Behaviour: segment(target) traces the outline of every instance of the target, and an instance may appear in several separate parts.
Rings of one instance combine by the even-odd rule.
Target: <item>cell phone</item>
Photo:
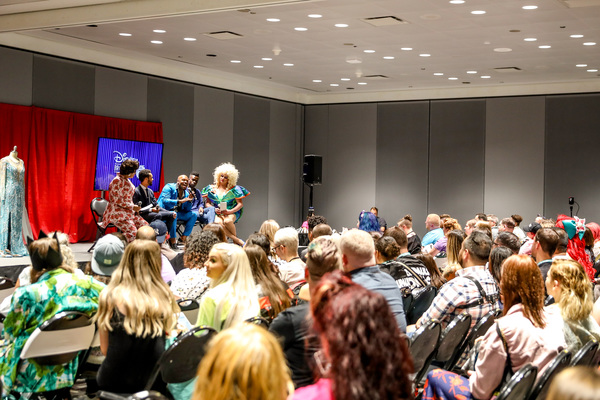
[[[220,210],[222,211],[226,211],[227,209],[227,202],[220,202],[219,205]]]

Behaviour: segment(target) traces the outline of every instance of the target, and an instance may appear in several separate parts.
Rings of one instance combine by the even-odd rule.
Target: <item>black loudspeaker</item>
[[[322,182],[322,156],[316,155],[304,155],[303,176],[303,181],[308,185],[320,185]]]

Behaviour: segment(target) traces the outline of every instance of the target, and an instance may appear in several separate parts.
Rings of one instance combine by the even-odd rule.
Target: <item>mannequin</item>
[[[5,256],[23,256],[28,255],[22,236],[23,213],[25,200],[24,193],[24,175],[25,169],[23,161],[18,157],[17,146],[15,146],[8,156],[0,159],[0,255]]]

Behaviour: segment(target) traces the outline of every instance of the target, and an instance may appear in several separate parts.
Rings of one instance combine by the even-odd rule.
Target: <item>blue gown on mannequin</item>
[[[22,235],[24,199],[24,174],[25,170],[23,160],[9,156],[0,160],[0,253],[22,256],[29,255],[23,241]]]

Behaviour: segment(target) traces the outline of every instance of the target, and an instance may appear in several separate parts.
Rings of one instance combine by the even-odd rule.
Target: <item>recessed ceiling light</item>
[[[311,18],[320,18],[323,16],[320,14],[309,14],[308,17]]]
[[[339,80],[344,81],[350,81],[350,78],[342,78]]]
[[[411,51],[414,49],[410,47],[402,47],[401,50],[404,51]]]
[[[367,82],[358,82],[358,85],[367,85]]]
[[[438,76],[443,76],[444,74],[445,73],[437,72],[435,73],[433,73],[433,75]]]
[[[187,37],[183,39],[186,41],[195,41],[198,39],[191,37]]]
[[[588,69],[587,72],[598,72],[598,69]]]
[[[450,0],[449,3],[452,4],[464,4],[465,2],[465,0]]]
[[[490,79],[491,77],[492,76],[485,75],[480,77],[483,79]]]
[[[572,38],[582,38],[585,36],[581,34],[574,34],[569,36]]]
[[[548,49],[552,47],[549,45],[539,45],[541,46],[537,46],[541,49]]]
[[[537,41],[537,38],[525,38],[524,41],[532,42]]]
[[[254,68],[261,69],[265,67],[261,65],[255,65]]]
[[[333,87],[337,87],[340,85],[336,83],[332,83],[332,84],[329,85]]]
[[[458,80],[458,78],[456,77],[449,77],[448,80]]]
[[[161,29],[156,29],[152,31],[155,33],[166,33],[166,31]]]
[[[422,53],[418,55],[421,57],[430,57],[431,55],[427,53]]]
[[[532,5],[525,5],[527,6],[523,6],[522,9],[527,10],[534,10],[538,8],[538,6]]]
[[[383,59],[390,60],[392,60],[396,58],[393,56],[384,56]]]
[[[321,80],[316,79],[311,82],[317,83],[321,83],[323,81]]]
[[[476,15],[481,15],[486,14],[486,11],[480,10],[474,10],[476,11],[471,11],[471,14]]]
[[[349,26],[348,24],[342,23],[337,23],[339,24],[335,24],[334,26],[340,28],[345,28]]]
[[[229,62],[234,63],[241,63],[241,61],[239,60],[232,60]]]
[[[586,46],[592,46],[597,44],[594,42],[586,42],[582,44]]]
[[[494,51],[497,52],[510,52],[513,50],[510,48],[495,48]]]
[[[295,65],[292,63],[284,63],[283,65],[287,67],[290,67]]]
[[[266,21],[271,22],[280,22],[280,19],[276,18],[267,18]]]
[[[129,33],[119,33],[120,36],[129,37],[133,35]]]
[[[307,31],[307,28],[303,27],[295,27],[294,29],[297,31]]]
[[[364,53],[375,53],[375,50],[369,49],[365,50],[364,49]]]
[[[264,57],[261,59],[264,61],[272,61],[272,58]]]
[[[586,67],[589,65],[585,64],[577,64],[576,67]]]
[[[468,74],[475,74],[478,72],[474,70],[470,70],[470,71],[465,72]]]
[[[161,41],[156,40],[152,40],[151,43],[154,44],[163,44],[163,42]]]

